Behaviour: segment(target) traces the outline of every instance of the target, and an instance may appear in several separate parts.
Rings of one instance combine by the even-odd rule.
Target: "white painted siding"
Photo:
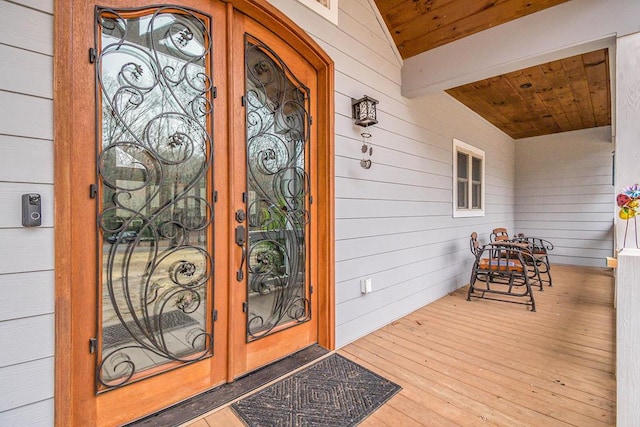
[[[616,271],[617,301],[617,380],[617,425],[623,427],[640,425],[640,365],[638,357],[640,350],[640,336],[637,331],[640,324],[640,251],[635,250],[635,224],[628,224],[625,220],[617,219],[617,249],[622,249]],[[640,119],[640,53],[640,32],[617,39],[616,53],[616,156],[615,160],[616,180],[616,193],[626,186],[640,182],[638,167],[640,163]],[[629,225],[627,249],[623,249],[624,243],[624,229]]]
[[[612,160],[611,126],[517,140],[516,145],[516,198],[515,231],[548,239],[555,245],[551,258],[552,263],[592,266],[605,266],[605,258],[613,254],[613,220],[615,212],[614,193],[612,182]]]
[[[53,106],[52,102],[53,60],[53,2],[49,0],[21,0],[11,2],[0,0],[0,101],[0,296],[0,422],[2,426],[34,425],[47,426],[53,425],[54,354],[53,193]],[[21,194],[31,192],[42,194],[43,226],[36,228],[22,228],[21,223]]]
[[[616,117],[616,143],[615,172],[616,194],[626,187],[640,182],[640,175],[638,171],[640,160],[640,71],[640,32],[617,39],[616,53],[616,73],[615,78],[617,83],[615,87]],[[635,247],[635,239],[632,231],[636,232],[635,227],[624,220],[617,218],[616,223],[616,248],[621,250],[624,246],[624,230],[629,226],[626,247]]]
[[[617,397],[617,425],[623,427],[640,425],[640,364],[637,359],[640,351],[640,336],[637,331],[640,326],[640,312],[637,307],[640,300],[640,250],[633,248],[624,248],[618,256],[616,304],[617,309],[616,324],[617,353],[616,358]]]
[[[467,283],[471,260],[468,241],[471,231],[477,231],[483,240],[487,240],[491,229],[498,226],[514,227],[514,146],[511,139],[481,119],[444,93],[411,100],[401,97],[401,63],[370,2],[366,0],[341,0],[337,27],[293,0],[270,0],[315,38],[336,63],[335,121],[336,175],[336,330],[337,345],[341,346],[382,326],[430,302]],[[452,218],[452,141],[453,137],[486,151],[486,216],[478,218]],[[360,167],[361,129],[353,124],[351,117],[351,97],[360,98],[364,93],[379,100],[378,111],[379,124],[371,128],[373,149],[372,168],[368,171]],[[365,295],[360,294],[360,279],[372,278],[373,292]]]

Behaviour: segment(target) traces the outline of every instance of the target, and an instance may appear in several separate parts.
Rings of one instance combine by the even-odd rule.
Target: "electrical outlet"
[[[361,292],[362,294],[366,294],[372,292],[372,280],[371,278],[361,279]]]

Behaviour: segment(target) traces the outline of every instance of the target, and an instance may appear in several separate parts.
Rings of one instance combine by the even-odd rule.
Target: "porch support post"
[[[617,327],[617,358],[616,365],[617,387],[617,425],[622,426],[640,426],[640,349],[640,263],[640,250],[635,249],[637,232],[634,220],[626,221],[619,218],[616,211],[615,215],[616,229],[616,248],[620,251],[624,246],[625,229],[628,225],[626,248],[619,253],[616,273]],[[619,193],[624,187],[640,182],[640,32],[617,38],[615,85],[616,89],[615,132],[615,194]]]
[[[615,194],[619,193],[624,187],[640,182],[640,33],[635,33],[617,39],[615,88],[615,99],[616,105],[615,116]],[[625,245],[624,239],[626,226],[628,225],[626,247],[635,247],[636,241],[635,236],[640,230],[636,230],[634,220],[627,222],[619,218],[615,211],[616,233],[616,249],[622,249]]]
[[[640,311],[638,307],[640,303],[640,250],[626,248],[618,255],[617,284],[617,323],[616,327],[617,337],[617,359],[616,364],[617,386],[617,426],[640,426],[640,360],[638,356],[640,352]]]

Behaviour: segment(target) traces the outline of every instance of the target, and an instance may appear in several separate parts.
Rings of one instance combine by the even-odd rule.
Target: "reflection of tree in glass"
[[[103,133],[104,165],[103,169],[106,181],[113,184],[111,189],[105,191],[103,200],[106,205],[114,204],[113,197],[118,190],[129,192],[128,197],[118,198],[118,204],[131,209],[148,211],[150,204],[161,208],[174,200],[184,189],[191,187],[202,174],[208,153],[205,118],[207,114],[206,99],[203,92],[208,83],[203,73],[204,67],[159,54],[162,61],[162,71],[150,55],[141,56],[137,47],[127,49],[127,45],[119,47],[116,52],[109,52],[111,67],[103,67],[101,78],[103,89],[102,127]],[[165,222],[176,216],[168,210],[162,215]],[[198,196],[204,189],[204,180],[194,188]],[[113,216],[127,215],[119,210]],[[174,205],[174,212],[183,210]],[[135,64],[129,59],[139,59]]]
[[[309,222],[307,203],[310,186],[307,170],[306,148],[309,141],[309,90],[291,72],[281,58],[264,44],[247,40],[245,56],[246,64],[247,175],[248,187],[249,239],[247,252],[249,313],[247,320],[248,339],[252,340],[267,335],[277,327],[305,321],[310,319],[306,265],[307,244],[306,229]]]
[[[102,30],[101,51],[97,59],[98,78],[101,91],[100,106],[101,144],[97,165],[102,194],[98,222],[103,234],[102,309],[103,328],[120,325],[128,331],[127,345],[120,347],[104,344],[98,372],[99,381],[107,388],[125,384],[135,373],[171,361],[189,362],[208,355],[212,344],[211,327],[205,324],[207,309],[207,285],[212,275],[213,259],[207,248],[207,231],[213,215],[212,207],[207,200],[206,184],[212,157],[212,81],[206,74],[205,59],[210,59],[210,38],[205,23],[185,9],[159,7],[143,17],[134,11],[130,20],[112,10],[99,8],[97,21]],[[166,333],[165,327],[177,311],[196,325]],[[136,365],[142,352],[152,365]]]

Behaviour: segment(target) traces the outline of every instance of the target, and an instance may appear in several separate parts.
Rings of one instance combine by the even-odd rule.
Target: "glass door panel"
[[[99,353],[97,371],[98,391],[105,391],[211,355],[213,346],[211,310],[213,294],[210,289],[214,263],[210,241],[213,231],[213,208],[207,197],[211,193],[212,159],[212,96],[210,23],[208,18],[186,9],[175,7],[158,7],[142,10],[96,9],[97,77],[99,94],[98,115],[98,226],[102,244],[98,264],[101,268]]]
[[[247,188],[248,239],[246,245],[247,271],[247,342],[311,319],[310,286],[308,263],[310,214],[308,205],[310,186],[307,152],[310,138],[309,89],[298,80],[279,56],[262,42],[247,35],[245,42],[245,73]]]
[[[67,424],[122,425],[239,377],[319,341],[318,318],[324,321],[322,341],[332,345],[331,242],[321,247],[328,261],[317,268],[318,219],[332,237],[331,186],[319,192],[315,175],[320,156],[317,141],[320,135],[329,154],[333,66],[305,34],[298,34],[268,6],[262,13],[262,2],[180,1],[180,5],[163,5],[137,1],[74,2],[58,28],[70,38],[60,37],[58,112],[63,121],[58,133],[59,172],[63,178],[56,218],[61,230],[56,265],[61,269],[59,294],[62,315],[57,330],[59,354],[56,367],[71,377],[61,383],[55,410]],[[322,65],[322,93],[318,91],[318,68]],[[311,116],[318,117],[323,128],[311,127]],[[327,294],[319,317],[319,296]],[[324,206],[329,214],[317,215],[318,206]],[[332,171],[330,162],[320,170]]]

